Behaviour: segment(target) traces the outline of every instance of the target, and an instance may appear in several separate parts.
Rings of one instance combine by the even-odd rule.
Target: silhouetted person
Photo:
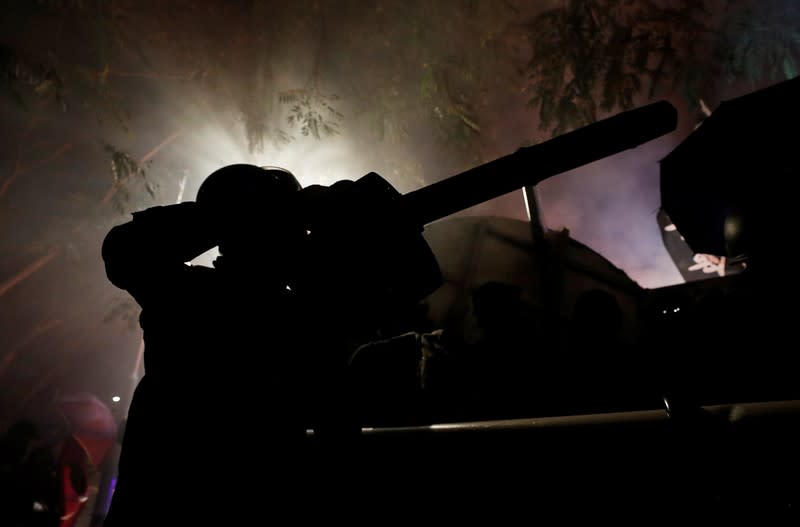
[[[58,463],[58,473],[61,495],[61,520],[60,527],[72,527],[76,525],[82,514],[91,514],[91,511],[84,511],[89,495],[89,481],[91,461],[84,445],[73,435],[69,435],[61,444]]]
[[[346,357],[344,348],[355,326],[380,314],[380,301],[392,290],[411,292],[402,280],[384,288],[379,271],[384,262],[403,261],[392,250],[405,231],[380,218],[358,218],[356,213],[371,212],[368,197],[351,191],[358,183],[343,181],[328,187],[301,188],[294,176],[284,170],[234,164],[212,173],[199,188],[196,201],[135,212],[133,220],[109,231],[102,249],[110,282],[129,292],[143,308],[140,319],[145,341],[145,372],[131,403],[119,466],[119,478],[106,522],[109,527],[121,525],[212,523],[237,524],[237,520],[262,521],[283,515],[308,499],[310,480],[304,446],[307,428],[314,428],[317,437],[347,421],[344,409]],[[215,246],[221,251],[212,269],[185,264]],[[416,231],[406,236],[418,247],[425,243]],[[367,220],[366,226],[356,230],[359,220]],[[413,271],[413,259],[403,264]],[[377,234],[393,234],[384,240]]]
[[[630,344],[621,335],[623,317],[621,309],[614,295],[599,288],[582,292],[577,299],[568,331],[568,355],[564,373],[572,380],[568,397],[574,404],[573,412],[590,412],[618,410],[627,398],[634,401],[636,394],[629,393],[628,387],[634,384],[636,376],[644,374],[630,362],[633,358]]]
[[[522,289],[516,285],[490,281],[479,286],[473,293],[472,300],[474,316],[479,329],[479,339],[467,360],[471,362],[472,377],[486,406],[483,410],[486,418],[521,417],[533,411],[532,398],[535,382],[534,358],[536,351],[536,330],[527,306],[522,297]]]
[[[18,527],[57,526],[60,512],[55,460],[47,446],[42,439],[35,424],[26,420],[20,420],[11,425],[4,436],[0,437],[0,524],[9,527]]]
[[[358,349],[351,362],[351,375],[359,392],[359,407],[370,425],[394,426],[444,421],[517,417],[533,412],[534,360],[536,332],[519,286],[497,282],[486,282],[473,292],[473,312],[478,332],[475,342],[467,342],[461,329],[453,327],[426,332],[415,331],[370,343]]]
[[[110,282],[129,292],[143,309],[140,319],[145,341],[145,374],[131,402],[120,461],[118,482],[106,522],[107,526],[156,524],[169,519],[189,522],[193,518],[213,518],[214,509],[224,503],[232,517],[257,503],[262,503],[268,497],[249,494],[245,481],[258,474],[271,475],[277,488],[291,483],[283,480],[293,459],[291,448],[304,436],[301,405],[303,393],[296,376],[304,350],[296,348],[303,330],[300,309],[288,287],[297,247],[305,233],[289,203],[301,186],[289,172],[242,165],[224,168],[209,176],[198,191],[197,201],[148,209],[134,214],[133,220],[109,231],[102,249]],[[244,432],[258,427],[257,421],[269,429],[262,437],[264,456],[242,455],[241,445],[252,441]],[[185,264],[218,245],[220,253],[213,269]]]
[[[350,361],[349,374],[356,401],[360,421],[367,426],[399,426],[424,424],[424,400],[422,378],[422,333],[408,332],[397,336],[372,342],[358,348]]]
[[[570,339],[574,347],[596,344],[600,341],[605,342],[616,342],[620,340],[620,332],[622,328],[622,312],[616,299],[612,294],[600,289],[593,289],[581,293],[576,301],[572,319]]]
[[[463,346],[455,328],[433,329],[431,321],[427,318],[425,306],[418,306],[416,313],[412,313],[411,320],[397,320],[389,326],[407,330],[388,338],[377,339],[357,348],[350,361],[349,376],[354,390],[357,410],[367,426],[387,426],[416,425],[455,420],[466,417],[462,380],[459,376],[458,358],[460,350]]]

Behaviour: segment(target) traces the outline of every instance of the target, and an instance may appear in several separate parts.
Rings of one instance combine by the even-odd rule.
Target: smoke
[[[361,162],[351,139],[346,136],[338,136],[321,140],[303,137],[281,147],[268,146],[263,152],[253,153],[249,151],[242,136],[217,124],[208,123],[188,137],[177,149],[185,164],[185,169],[191,174],[186,189],[186,199],[192,199],[203,180],[212,172],[226,165],[237,163],[246,163],[262,166],[277,166],[288,170],[296,176],[303,186],[315,184],[328,185],[342,179],[353,179],[365,171],[365,163]]]
[[[191,131],[170,151],[170,156],[179,161],[177,170],[186,175],[185,189],[173,189],[177,192],[183,190],[183,200],[192,200],[204,179],[214,171],[224,166],[237,163],[246,163],[261,166],[277,166],[288,170],[293,173],[304,187],[311,185],[329,185],[343,179],[354,179],[368,172],[370,166],[360,154],[351,134],[341,134],[319,140],[312,137],[301,136],[286,144],[276,145],[266,144],[262,151],[253,152],[248,148],[241,124],[233,114],[223,117],[213,112],[201,114],[184,115],[183,122],[196,122]],[[211,265],[218,254],[216,248],[192,261],[197,265]]]
[[[145,65],[130,46],[113,54],[92,40],[97,32],[76,29],[93,23],[91,17],[80,11],[37,19],[24,13],[1,21],[5,39],[46,58],[51,47],[58,67],[74,66],[77,76],[99,92],[70,92],[71,110],[59,114],[32,94],[28,112],[0,99],[0,119],[6,143],[0,149],[0,184],[9,183],[0,203],[2,285],[57,248],[54,258],[0,297],[0,339],[17,351],[7,369],[19,380],[0,394],[19,399],[49,379],[93,387],[99,395],[116,393],[134,364],[140,334],[117,322],[103,323],[103,318],[122,294],[105,281],[99,244],[110,227],[130,219],[130,212],[193,197],[205,176],[231,162],[281,166],[293,172],[303,185],[326,184],[376,171],[404,193],[486,161],[511,153],[523,144],[540,141],[536,112],[526,109],[527,95],[521,92],[528,50],[524,25],[507,30],[500,17],[453,18],[453,2],[393,2],[393,14],[353,3],[337,2],[336,34],[322,38],[308,17],[295,17],[290,11],[309,11],[310,5],[286,3],[260,21],[230,2],[209,2],[196,12],[144,3],[142,18],[129,18],[147,61]],[[679,140],[671,136],[572,172],[553,177],[539,186],[544,218],[548,228],[568,227],[573,237],[601,253],[644,287],[657,287],[682,281],[663,247],[654,214],[659,207],[658,162]],[[420,97],[431,64],[446,64],[455,93],[474,84],[451,58],[478,41],[496,47],[498,60],[484,60],[480,72],[491,81],[492,90],[467,98],[476,102],[469,117],[480,125],[477,152],[457,152],[438,140],[433,119],[403,120],[442,105]],[[341,134],[317,139],[287,125],[287,107],[277,102],[277,92],[308,86],[311,78],[322,93],[340,94]],[[148,158],[147,179],[158,184],[151,197],[140,180],[130,181],[121,212],[98,202],[115,185],[102,147],[105,141],[121,148],[138,160]],[[288,143],[267,141],[253,149],[244,113],[265,115],[260,125],[283,129],[295,138]],[[520,191],[464,212],[527,218]],[[514,20],[525,20],[534,12],[557,3],[553,2],[476,2],[493,13],[521,4]],[[117,102],[130,114],[125,132],[114,119]],[[254,57],[236,51],[250,48],[269,50]],[[18,165],[31,169],[9,180]],[[196,261],[208,265],[215,255],[209,253]],[[274,20],[268,31],[258,27],[264,19]],[[138,309],[127,314],[136,328]],[[110,65],[96,57],[107,53]]]
[[[683,279],[665,249],[658,228],[655,215],[660,205],[659,174],[659,161],[678,144],[691,120],[684,110],[680,117],[681,130],[627,151],[569,172],[551,177],[538,185],[537,190],[543,222],[548,229],[568,228],[572,237],[598,252],[624,271],[642,287],[653,288],[682,283]],[[525,107],[526,100],[523,95],[511,96],[506,95],[491,101],[491,122],[496,123],[484,141],[485,157],[491,159],[513,152],[530,138],[539,136],[536,112],[518,110]],[[523,220],[528,217],[520,191],[469,209],[467,214],[504,216]]]
[[[674,133],[634,149],[553,178],[539,185],[539,195],[545,223],[550,228],[568,228],[572,236],[600,253],[644,287],[652,288],[681,283],[684,281],[666,251],[656,221],[656,213],[660,205],[658,160],[665,156],[677,143]]]

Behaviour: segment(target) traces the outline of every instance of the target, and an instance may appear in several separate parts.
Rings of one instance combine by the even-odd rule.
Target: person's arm
[[[186,268],[185,263],[209,250],[218,244],[212,223],[195,202],[185,202],[175,205],[153,207],[133,214],[133,220],[111,229],[103,241],[102,254],[108,279],[116,286],[127,291],[142,305],[152,294],[170,287],[171,281],[177,279]]]
[[[409,220],[403,206],[375,180],[380,177],[372,173],[357,181],[342,180],[328,187],[312,186],[303,189],[302,201],[309,233],[303,257],[299,258],[298,284],[293,289],[314,299],[310,303],[316,305],[325,317],[339,316],[341,323],[370,320],[370,325],[391,315],[395,309],[414,305],[441,285],[442,278],[435,256],[422,235],[422,227]]]

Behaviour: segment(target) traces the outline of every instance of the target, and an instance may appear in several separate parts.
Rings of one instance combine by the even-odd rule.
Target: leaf
[[[461,113],[458,114],[459,117],[469,128],[478,133],[480,133],[481,129],[479,125],[475,122],[465,115]]]
[[[689,2],[676,6],[666,2],[644,0],[630,3],[624,8],[626,0],[571,0],[558,7],[539,13],[528,25],[528,33],[533,52],[527,70],[534,87],[527,106],[539,110],[540,128],[556,134],[596,120],[598,107],[605,112],[631,108],[640,94],[653,96],[661,83],[681,69],[681,61],[671,59],[672,47],[669,39],[690,42],[697,48],[703,43],[694,43],[708,34],[708,18],[701,2]],[[659,64],[651,71],[651,61],[659,59]],[[646,92],[642,77],[650,80]],[[691,55],[692,49],[679,49]]]
[[[428,99],[432,98],[437,91],[437,85],[432,71],[429,67],[425,72],[420,82],[419,92],[422,99]]]
[[[278,101],[287,104],[291,104],[286,117],[287,124],[291,127],[301,125],[301,135],[306,136],[310,135],[319,140],[323,135],[330,136],[339,133],[339,123],[343,118],[343,114],[337,110],[331,105],[331,101],[339,99],[337,95],[325,95],[305,89],[296,89],[287,92],[283,92]]]
[[[279,102],[283,104],[287,104],[295,102],[298,100],[298,90],[288,90],[286,91],[279,92],[278,96]]]
[[[294,140],[294,137],[289,134],[281,129],[276,129],[274,134],[274,138],[273,143],[276,147],[287,144]]]
[[[783,73],[787,79],[792,79],[796,77],[798,73],[795,65],[793,60],[791,56],[786,56],[783,61]]]

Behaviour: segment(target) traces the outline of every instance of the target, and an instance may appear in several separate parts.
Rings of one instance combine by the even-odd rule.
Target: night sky
[[[100,244],[109,227],[127,220],[131,211],[192,198],[202,179],[219,166],[240,162],[281,166],[294,172],[304,185],[356,178],[373,170],[405,192],[514,151],[519,146],[545,140],[536,110],[527,107],[531,78],[524,72],[532,54],[525,22],[562,1],[333,2],[113,1],[6,1],[0,27],[5,76],[16,70],[18,80],[3,85],[0,103],[0,287],[0,422],[27,405],[61,392],[89,390],[108,401],[117,393],[127,397],[140,336],[134,309],[125,295],[107,283],[100,258]],[[639,148],[553,178],[538,186],[547,228],[568,227],[573,237],[598,251],[644,287],[653,289],[682,281],[662,244],[655,217],[660,204],[658,162],[696,125],[697,111],[689,109],[678,90],[653,97],[639,96],[637,105],[665,97],[682,112],[678,131]],[[339,134],[317,138],[288,121],[293,103],[280,100],[290,93],[310,93],[334,107],[327,116]],[[466,212],[526,219],[522,194],[515,192]],[[121,152],[142,163],[145,173],[116,184],[111,168],[112,152]],[[749,85],[727,84],[710,94],[709,104],[752,89]],[[281,143],[281,132],[293,138]]]

